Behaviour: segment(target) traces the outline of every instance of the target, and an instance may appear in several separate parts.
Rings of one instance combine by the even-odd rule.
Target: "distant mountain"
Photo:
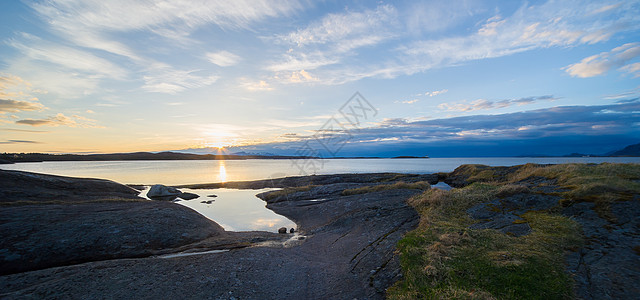
[[[620,150],[608,153],[607,156],[617,156],[636,157],[640,157],[640,143],[637,144],[631,145],[630,145]]]

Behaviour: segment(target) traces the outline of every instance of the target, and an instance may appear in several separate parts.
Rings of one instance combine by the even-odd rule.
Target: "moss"
[[[426,190],[430,188],[430,184],[428,182],[424,181],[415,182],[411,183],[406,183],[401,181],[391,184],[384,184],[371,186],[359,187],[361,188],[347,189],[343,190],[341,194],[344,196],[374,192],[386,190],[399,189],[411,189]]]

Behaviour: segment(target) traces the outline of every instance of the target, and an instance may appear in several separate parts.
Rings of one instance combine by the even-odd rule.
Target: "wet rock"
[[[219,197],[217,195],[213,194],[206,196],[209,197],[213,197],[211,198]]]
[[[278,233],[282,234],[286,234],[287,233],[287,229],[286,227],[282,227],[278,229]]]
[[[178,198],[180,198],[184,200],[190,200],[195,199],[201,197],[198,195],[193,193],[183,192],[178,195]]]
[[[295,232],[295,229],[294,228],[290,228],[290,231],[288,232],[293,233]]]

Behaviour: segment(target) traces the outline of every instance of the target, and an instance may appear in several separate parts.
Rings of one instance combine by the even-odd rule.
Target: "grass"
[[[593,202],[595,212],[611,222],[617,221],[610,208],[610,204],[619,201],[631,200],[640,193],[640,164],[623,164],[603,163],[597,164],[526,165],[494,168],[481,165],[465,165],[458,168],[453,175],[465,177],[470,186],[449,191],[434,189],[412,198],[408,201],[420,214],[421,220],[417,229],[409,233],[399,242],[398,247],[404,278],[386,291],[390,299],[563,299],[572,298],[572,280],[564,269],[564,257],[567,251],[575,251],[582,246],[583,240],[579,224],[574,220],[555,213],[554,209],[546,211],[531,211],[519,216],[533,229],[530,234],[518,237],[507,235],[493,229],[473,230],[468,227],[475,222],[467,215],[466,210],[477,204],[522,193],[545,193],[535,187],[558,187],[557,192],[549,192],[562,198],[559,204],[567,206],[577,202]],[[640,245],[633,249],[640,256]]]
[[[401,189],[413,189],[426,190],[430,188],[430,184],[425,181],[421,181],[410,183],[400,181],[392,184],[384,184],[371,186],[367,186],[358,188],[348,189],[343,190],[341,194],[344,196],[352,195],[361,194],[380,191],[386,190]]]
[[[392,299],[558,299],[571,298],[571,278],[564,272],[563,255],[567,249],[575,249],[581,242],[579,225],[569,218],[544,212],[530,212],[521,216],[532,228],[532,234],[520,237],[513,237],[494,230],[472,230],[467,227],[474,222],[466,215],[466,210],[474,205],[493,199],[500,193],[513,193],[517,191],[525,191],[526,187],[479,183],[475,183],[464,188],[449,191],[429,190],[409,201],[421,214],[421,223],[417,229],[407,234],[399,243],[399,249],[404,278],[388,290],[387,296]]]

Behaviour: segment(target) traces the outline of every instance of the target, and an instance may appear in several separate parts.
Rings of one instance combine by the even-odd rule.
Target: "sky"
[[[353,1],[253,0],[217,1],[59,0],[37,1],[0,1],[0,152],[101,153],[178,150],[196,153],[233,153],[237,152],[329,156],[394,156],[398,155],[463,156],[559,155],[575,152],[601,154],[640,142],[640,1],[497,1],[485,0],[421,1]]]

